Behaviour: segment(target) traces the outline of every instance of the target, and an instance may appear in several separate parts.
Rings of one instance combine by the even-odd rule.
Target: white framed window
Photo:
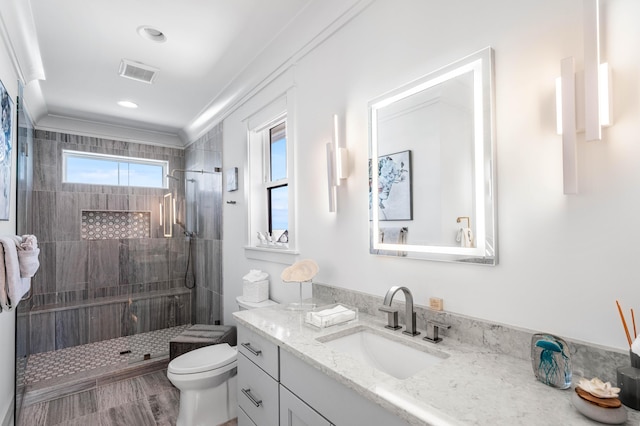
[[[267,215],[268,231],[274,242],[288,243],[289,215],[289,207],[288,203],[289,193],[287,159],[287,143],[286,120],[282,120],[276,124],[271,124],[262,134],[265,163],[265,176],[264,189],[267,201]]]
[[[286,251],[295,251],[295,191],[293,155],[294,147],[294,136],[292,114],[287,112],[285,96],[257,113],[248,120],[248,153],[249,229],[248,248],[257,248],[261,250]],[[271,240],[265,243],[258,238],[258,232],[263,234],[268,232]]]
[[[111,155],[69,150],[63,150],[62,154],[63,166],[63,182],[102,185],[159,188],[167,188],[168,161]]]

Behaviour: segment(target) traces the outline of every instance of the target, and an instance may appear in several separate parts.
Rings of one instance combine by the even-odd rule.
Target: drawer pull
[[[262,352],[263,351],[252,348],[251,343],[242,343],[241,345],[245,348],[255,356],[260,356]]]
[[[243,389],[245,388],[241,389],[242,393],[257,407],[260,407],[262,404],[262,400],[256,400],[256,399],[251,393],[250,389]]]

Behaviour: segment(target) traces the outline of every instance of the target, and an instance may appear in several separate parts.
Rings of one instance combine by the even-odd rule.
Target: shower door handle
[[[249,343],[242,343],[241,346],[242,346],[255,356],[260,356],[262,352],[261,350],[256,349],[252,348],[251,343],[247,342]]]
[[[251,390],[242,388],[241,390],[244,395],[257,407],[260,407],[262,404],[262,400],[258,400],[251,394]]]

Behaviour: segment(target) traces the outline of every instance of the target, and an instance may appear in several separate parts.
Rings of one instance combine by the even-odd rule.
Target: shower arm
[[[201,170],[179,169],[173,169],[170,174],[166,175],[167,178],[170,178],[175,180],[179,180],[178,178],[174,176],[174,172],[189,173],[211,174],[221,173],[221,168],[215,166],[214,171],[208,171],[203,169]]]

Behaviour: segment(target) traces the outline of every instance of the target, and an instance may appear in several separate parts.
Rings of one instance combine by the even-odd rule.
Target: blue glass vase
[[[541,382],[553,387],[561,389],[566,389],[571,386],[572,378],[572,370],[570,356],[569,346],[563,339],[549,334],[541,333],[537,333],[532,336],[531,345],[531,357],[533,370],[536,377]]]

